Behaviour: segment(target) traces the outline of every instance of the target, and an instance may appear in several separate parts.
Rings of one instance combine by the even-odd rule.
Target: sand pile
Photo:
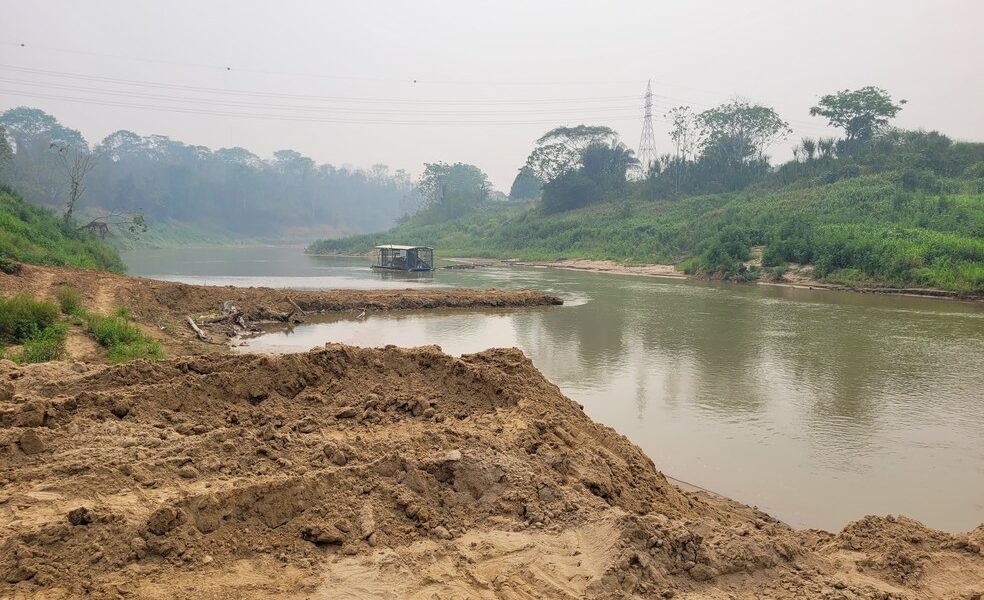
[[[865,518],[837,534],[795,531],[749,507],[726,500],[685,492],[669,484],[640,450],[610,429],[596,424],[542,376],[518,350],[492,350],[455,359],[435,347],[370,349],[333,345],[319,351],[277,357],[217,355],[106,367],[64,362],[22,367],[0,362],[0,597],[299,598],[972,598],[984,590],[983,529],[964,536],[940,533],[903,518]]]

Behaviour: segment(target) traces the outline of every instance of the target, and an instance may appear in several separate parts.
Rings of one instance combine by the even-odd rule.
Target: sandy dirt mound
[[[22,367],[0,363],[0,597],[284,598],[972,598],[984,590],[980,529],[968,535],[947,535],[902,518],[865,518],[837,534],[793,530],[754,509],[722,499],[682,491],[669,483],[641,451],[612,430],[594,423],[513,348],[451,358],[435,347],[370,349],[333,345],[318,351],[277,357],[217,355],[106,367],[64,362]]]

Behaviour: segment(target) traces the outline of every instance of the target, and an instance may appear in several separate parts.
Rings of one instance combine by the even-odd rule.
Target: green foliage
[[[158,360],[164,358],[159,342],[144,335],[139,328],[128,322],[129,316],[125,309],[119,309],[115,315],[101,315],[90,312],[82,312],[82,317],[90,334],[99,344],[107,349],[107,354],[110,360],[115,363],[124,362],[139,358]]]
[[[82,294],[77,289],[66,287],[62,287],[57,290],[56,294],[62,313],[68,315],[75,315],[80,311],[81,307]]]
[[[63,265],[120,272],[125,268],[116,251],[106,244],[79,230],[74,224],[66,223],[50,211],[27,203],[7,188],[0,187],[0,259],[34,264]]]
[[[823,96],[810,110],[810,115],[826,117],[831,125],[843,128],[849,141],[862,141],[872,139],[880,128],[884,127],[902,108],[906,101],[901,99],[896,105],[886,90],[871,86],[855,90],[845,90]]]
[[[0,343],[13,344],[18,344],[53,325],[57,321],[58,309],[54,304],[36,299],[26,294],[19,294],[8,298],[0,298]]]
[[[62,353],[65,334],[65,326],[57,321],[57,308],[53,304],[39,300],[27,295],[22,294],[6,298],[0,298],[0,344],[16,344],[21,346],[20,350],[9,357],[19,364],[42,362],[57,359]]]
[[[609,144],[617,140],[617,133],[608,127],[600,126],[590,126],[584,124],[572,127],[558,127],[549,131],[538,139],[534,149],[528,158],[526,165],[537,179],[545,183],[581,167],[582,155],[585,149],[594,144]]]
[[[415,217],[419,220],[430,222],[446,221],[460,217],[474,210],[488,200],[491,186],[485,173],[473,165],[458,163],[451,165],[444,163],[428,163],[420,180],[417,185],[417,189],[424,199],[424,209]]]
[[[0,168],[11,159],[13,155],[13,151],[8,139],[6,129],[0,124]]]
[[[788,262],[815,265],[817,274],[827,280],[855,284],[879,284],[899,287],[920,286],[984,293],[984,194],[961,191],[961,180],[940,178],[942,193],[903,188],[902,173],[890,172],[877,175],[860,175],[826,184],[810,180],[808,187],[800,184],[669,200],[595,204],[575,210],[552,213],[518,208],[492,213],[479,213],[451,223],[432,225],[408,223],[388,233],[320,242],[311,247],[313,251],[362,252],[387,239],[407,239],[433,246],[443,255],[552,260],[557,257],[619,260],[628,263],[669,263],[688,273],[704,272],[727,276],[739,275],[751,245],[764,245],[763,266],[776,267]]]
[[[732,166],[762,158],[767,147],[784,138],[791,132],[788,124],[780,118],[774,109],[761,105],[753,105],[741,99],[706,110],[698,115],[697,120],[702,131],[701,138],[701,147],[704,154],[709,152],[718,154]]]
[[[638,161],[634,156],[633,151],[627,148],[622,142],[613,141],[607,144],[595,143],[590,145],[582,151],[580,172],[596,184],[599,190],[609,197],[616,196],[624,196],[626,189],[626,174],[629,169],[638,165]]]
[[[544,185],[542,199],[543,210],[547,213],[556,213],[586,206],[601,199],[601,191],[595,181],[579,171],[576,171],[562,175]]]
[[[58,359],[64,353],[64,341],[66,334],[66,326],[61,323],[55,323],[34,333],[22,341],[21,351],[12,355],[12,360],[18,364],[40,363]]]
[[[539,198],[541,194],[543,182],[538,179],[529,166],[525,165],[519,169],[519,170],[511,186],[509,194],[509,198],[513,200],[534,199]]]

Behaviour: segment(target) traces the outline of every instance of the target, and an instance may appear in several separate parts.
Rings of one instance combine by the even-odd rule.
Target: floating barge
[[[425,246],[410,246],[389,244],[376,246],[376,262],[370,267],[375,270],[411,272],[427,272],[434,271],[433,248]]]

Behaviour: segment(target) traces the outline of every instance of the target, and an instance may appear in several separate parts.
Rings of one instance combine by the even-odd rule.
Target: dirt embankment
[[[370,349],[334,345],[313,352],[275,357],[220,354],[107,367],[62,362],[22,367],[0,363],[0,597],[195,598],[689,598],[970,599],[984,592],[984,526],[969,535],[946,535],[907,519],[866,517],[837,534],[793,530],[747,506],[682,490],[668,483],[642,451],[612,430],[594,423],[513,348],[454,358],[434,347]]]
[[[249,321],[263,321],[272,313],[290,314],[298,308],[307,313],[366,311],[418,310],[440,308],[479,309],[560,305],[561,299],[532,290],[479,290],[436,288],[429,289],[301,291],[254,287],[211,286],[193,285],[70,268],[24,265],[19,275],[0,274],[0,296],[24,292],[54,301],[58,288],[72,287],[83,294],[83,307],[107,314],[118,308],[126,308],[147,334],[161,342],[167,356],[190,355],[217,349],[215,345],[202,343],[187,323],[186,318],[221,314],[224,306],[234,306]],[[98,361],[98,350],[87,347],[85,336],[74,335],[69,338],[69,358]],[[214,342],[221,345],[230,329],[221,323],[202,325]]]

